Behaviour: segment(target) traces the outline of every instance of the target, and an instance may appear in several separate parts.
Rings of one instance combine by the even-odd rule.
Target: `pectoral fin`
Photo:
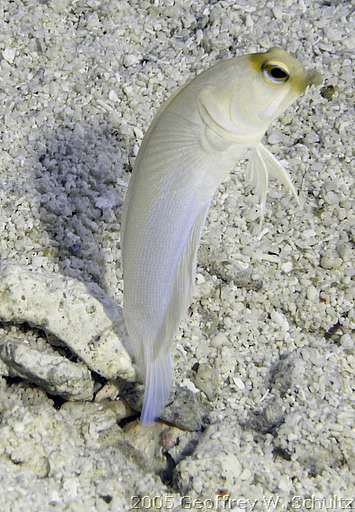
[[[254,150],[250,158],[248,172],[249,178],[252,184],[255,188],[255,193],[260,204],[261,214],[262,219],[264,213],[268,188],[268,182],[269,176],[278,179],[293,195],[299,206],[300,202],[296,190],[287,171],[267,149],[262,144],[258,144]]]
[[[300,203],[297,192],[295,188],[287,171],[264,145],[260,144],[258,146],[259,153],[264,160],[268,171],[269,175],[279,180],[288,190],[294,196],[299,206]]]
[[[258,202],[262,211],[265,209],[265,206],[268,189],[268,170],[265,162],[260,152],[258,147],[257,147],[250,158],[248,172],[251,184],[255,189],[255,194]]]

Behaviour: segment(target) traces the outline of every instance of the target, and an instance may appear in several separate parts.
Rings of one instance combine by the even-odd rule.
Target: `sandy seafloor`
[[[238,510],[270,510],[272,497],[277,510],[347,510],[354,491],[354,410],[350,408],[354,381],[352,282],[354,264],[353,245],[351,103],[352,70],[351,1],[270,0],[193,1],[151,0],[2,0],[0,6],[0,259],[98,284],[118,303],[123,302],[120,248],[120,216],[125,189],[142,137],[160,104],[180,85],[219,59],[280,46],[295,54],[307,66],[323,73],[323,85],[309,89],[267,132],[264,143],[288,168],[305,205],[300,209],[280,184],[271,182],[264,224],[260,233],[253,192],[244,177],[244,161],[222,185],[211,209],[200,249],[195,299],[174,343],[175,381],[190,389],[209,412],[208,426],[194,434],[160,424],[145,429],[100,423],[100,414],[86,419],[84,407],[76,416],[57,404],[40,388],[15,379],[0,379],[0,511],[125,511],[137,505],[138,509],[191,510],[229,509]],[[2,324],[0,334],[3,339],[18,328]],[[163,479],[158,475],[165,463],[171,464]],[[24,337],[34,335],[29,327],[16,334]]]

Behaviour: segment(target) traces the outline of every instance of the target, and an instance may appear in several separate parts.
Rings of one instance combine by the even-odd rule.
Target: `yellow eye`
[[[283,67],[282,68],[279,64],[273,63],[265,63],[262,67],[263,74],[266,78],[268,80],[274,83],[280,84],[286,82],[289,78],[289,74],[287,70]]]

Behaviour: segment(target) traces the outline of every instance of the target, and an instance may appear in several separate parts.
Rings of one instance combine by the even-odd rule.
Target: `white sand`
[[[221,187],[210,214],[199,255],[198,284],[190,315],[179,332],[175,354],[175,380],[192,389],[210,380],[214,387],[198,397],[209,406],[211,426],[193,437],[195,447],[178,458],[171,485],[164,485],[156,473],[164,464],[160,443],[161,426],[135,430],[129,440],[108,412],[76,417],[55,408],[44,392],[25,383],[0,380],[0,509],[4,512],[31,511],[123,511],[134,505],[133,495],[159,496],[168,511],[172,495],[176,512],[190,506],[180,498],[188,495],[192,509],[198,509],[197,497],[202,499],[206,511],[217,494],[229,493],[235,510],[253,510],[268,510],[265,499],[279,498],[278,510],[306,509],[306,497],[315,511],[321,499],[341,511],[354,490],[354,412],[349,408],[354,377],[353,324],[353,227],[351,158],[351,94],[353,37],[350,31],[350,2],[298,0],[271,1],[69,0],[2,0],[0,7],[0,258],[97,283],[119,304],[123,300],[120,260],[120,212],[126,185],[142,137],[162,101],[180,85],[219,59],[278,46],[294,53],[307,67],[319,69],[325,78],[322,87],[311,89],[269,129],[265,142],[276,157],[286,163],[305,204],[300,210],[280,186],[271,184],[264,224],[260,234],[253,195],[244,178],[243,163]],[[184,447],[191,434],[173,429],[168,433]],[[0,337],[17,330],[14,326],[0,326]]]

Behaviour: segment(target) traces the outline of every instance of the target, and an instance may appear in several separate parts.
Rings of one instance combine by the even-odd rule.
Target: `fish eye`
[[[278,84],[286,82],[289,78],[289,74],[287,70],[282,67],[279,64],[267,63],[262,66],[263,75],[270,81]]]

